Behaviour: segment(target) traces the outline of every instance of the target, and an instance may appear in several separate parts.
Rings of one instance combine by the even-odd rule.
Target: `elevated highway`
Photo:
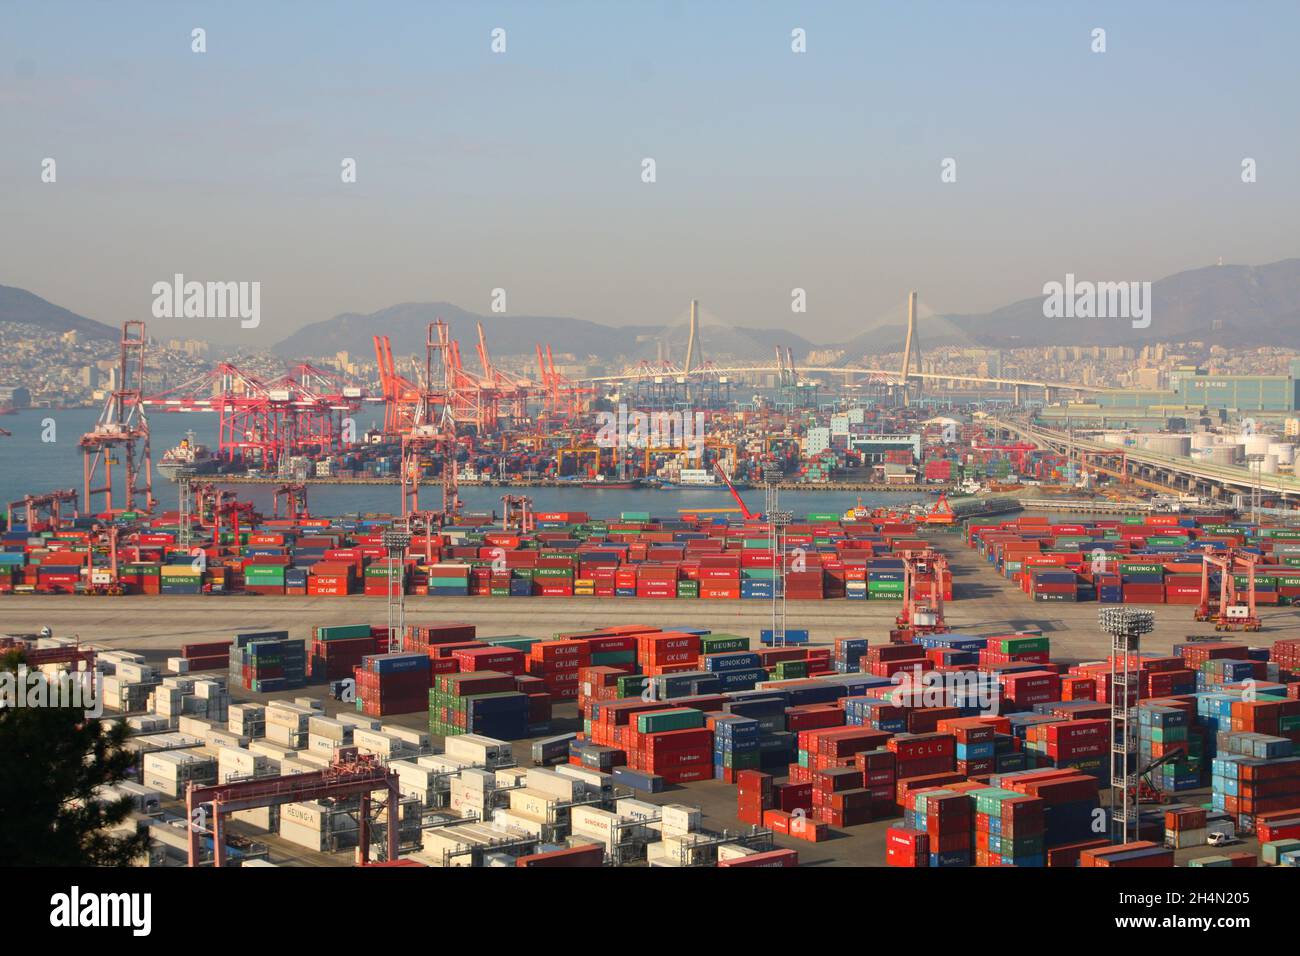
[[[1225,501],[1238,494],[1248,497],[1257,486],[1265,500],[1275,499],[1285,508],[1300,507],[1300,479],[1293,475],[1268,474],[1257,476],[1248,468],[1216,465],[1130,447],[1114,445],[1012,419],[992,418],[987,423],[1007,434],[1067,456],[1073,460],[1110,474],[1120,476],[1154,490],[1193,494]]]
[[[901,385],[904,381],[961,383],[977,386],[992,386],[1012,389],[1018,405],[1029,391],[1042,391],[1047,402],[1053,401],[1059,393],[1093,394],[1111,391],[1107,388],[1068,382],[1054,382],[1031,379],[976,376],[946,373],[908,372],[905,376],[901,371],[850,366],[800,366],[796,368],[789,365],[774,363],[739,366],[709,365],[687,371],[667,363],[660,366],[645,365],[628,368],[618,374],[583,378],[576,381],[595,384],[629,382],[651,378],[676,379],[681,382],[736,375],[765,374],[794,378],[806,374],[817,374],[843,377],[850,385],[857,379],[883,384]]]

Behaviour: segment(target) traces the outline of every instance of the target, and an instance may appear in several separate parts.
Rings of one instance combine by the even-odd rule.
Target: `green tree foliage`
[[[87,718],[81,709],[69,707],[30,707],[0,706],[0,866],[129,866],[148,849],[148,834],[122,835],[110,834],[107,829],[125,820],[133,808],[130,799],[98,804],[92,797],[97,788],[124,780],[133,758],[123,746],[129,730],[120,722],[110,729],[98,718]],[[22,651],[11,651],[0,659],[0,669],[15,672],[22,660]]]

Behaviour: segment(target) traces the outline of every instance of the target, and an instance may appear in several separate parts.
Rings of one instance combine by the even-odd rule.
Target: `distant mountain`
[[[1289,259],[1257,267],[1235,265],[1209,266],[1182,272],[1153,282],[1151,290],[1151,322],[1147,328],[1133,328],[1132,321],[1120,318],[1045,318],[1042,295],[1024,299],[988,313],[940,316],[921,322],[920,336],[922,348],[944,345],[975,346],[1006,348],[1051,345],[1129,345],[1196,340],[1222,345],[1300,347],[1300,259]],[[905,329],[900,324],[879,327],[856,338],[848,347],[857,355],[901,350]],[[1078,275],[1075,282],[1113,280],[1119,278]],[[1064,283],[1064,275],[1052,279]]]
[[[537,343],[550,344],[554,352],[608,358],[618,355],[654,360],[662,341],[673,359],[680,361],[685,355],[688,336],[687,325],[613,327],[569,317],[478,315],[446,302],[400,304],[366,315],[347,313],[306,326],[273,346],[275,352],[286,357],[330,355],[343,349],[356,356],[373,355],[373,335],[388,335],[395,356],[423,353],[428,323],[440,317],[448,325],[451,336],[460,342],[463,362],[470,368],[476,367],[477,323],[481,323],[492,355],[532,355]],[[704,358],[719,356],[759,359],[771,357],[774,343],[791,346],[800,358],[813,346],[804,339],[779,330],[759,330],[709,324],[702,327],[700,335]]]
[[[0,286],[0,322],[13,322],[37,326],[55,335],[74,330],[89,338],[116,340],[120,333],[112,327],[84,317],[51,303],[36,295],[20,288]]]

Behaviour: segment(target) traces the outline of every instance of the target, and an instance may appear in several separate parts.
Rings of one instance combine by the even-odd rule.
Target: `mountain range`
[[[985,313],[936,315],[921,319],[919,337],[923,350],[944,345],[1003,348],[1055,345],[1129,345],[1196,340],[1214,344],[1300,348],[1300,259],[1288,259],[1261,266],[1215,265],[1180,272],[1151,283],[1151,324],[1136,329],[1128,318],[1058,319],[1044,317],[1044,297],[1038,294]],[[278,342],[273,351],[286,357],[321,356],[344,350],[359,358],[373,354],[372,335],[388,334],[395,355],[422,354],[427,324],[438,317],[447,322],[470,366],[480,322],[493,355],[531,355],[537,343],[549,343],[557,354],[602,358],[656,359],[662,347],[677,362],[686,355],[687,326],[610,326],[571,317],[478,315],[446,302],[398,304],[369,314],[345,313],[307,325]],[[791,348],[799,361],[814,349],[842,349],[847,362],[864,355],[901,351],[906,327],[902,321],[880,323],[844,343],[819,345],[786,330],[707,324],[701,330],[703,357],[770,360],[775,345]],[[117,339],[117,329],[66,310],[22,289],[0,285],[0,320],[34,325],[56,334],[73,329],[93,339]],[[1077,276],[1077,280],[1110,281],[1115,277]]]

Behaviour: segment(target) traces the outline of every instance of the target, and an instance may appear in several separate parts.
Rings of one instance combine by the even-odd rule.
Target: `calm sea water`
[[[0,504],[18,499],[28,493],[40,493],[65,488],[82,489],[82,466],[78,440],[97,421],[97,409],[56,410],[30,409],[0,417],[0,426],[13,433],[11,438],[0,436]],[[647,511],[660,516],[673,516],[679,509],[735,507],[726,489],[656,490],[617,491],[574,488],[537,488],[526,491],[538,511],[586,511],[595,517],[608,518],[625,511]],[[312,484],[308,491],[309,508],[316,514],[327,515],[367,512],[389,513],[400,510],[400,488],[395,485],[337,486]],[[152,453],[154,464],[192,428],[198,441],[216,446],[217,416],[199,413],[195,414],[156,414],[150,417]],[[785,491],[781,495],[782,506],[799,516],[812,512],[842,512],[857,503],[857,493]],[[521,489],[463,487],[462,499],[471,511],[501,510],[501,496],[509,490],[521,494]],[[913,501],[934,500],[925,494],[881,493],[860,495],[864,506],[902,507]],[[272,486],[234,484],[241,500],[251,500],[269,515],[273,504]],[[177,507],[176,486],[155,472],[155,494],[164,510]],[[751,510],[760,510],[764,499],[761,489],[741,492]],[[53,421],[55,441],[42,441],[46,419]]]

